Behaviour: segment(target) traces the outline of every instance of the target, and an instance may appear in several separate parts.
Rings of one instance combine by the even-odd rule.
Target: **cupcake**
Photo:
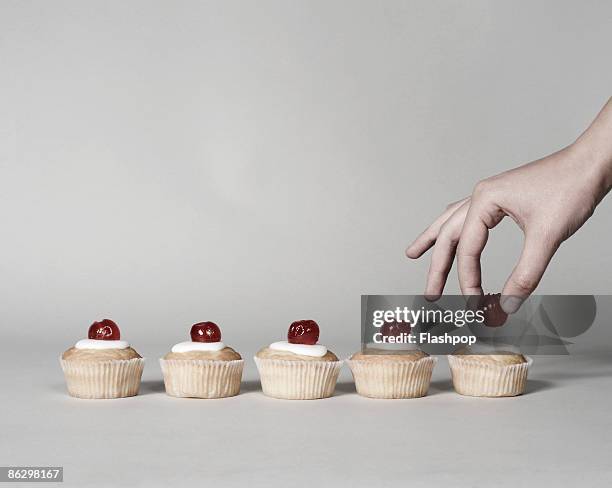
[[[244,362],[238,352],[221,342],[221,332],[218,326],[212,322],[202,322],[193,325],[191,329],[191,341],[177,343],[160,361],[167,395],[178,397],[207,398],[220,398],[234,396],[239,393]]]
[[[88,333],[88,339],[79,340],[74,346],[65,351],[60,359],[60,363],[64,373],[69,394],[74,397],[90,399],[104,399],[137,396],[144,366],[144,359],[131,347],[127,341],[120,339],[120,330],[116,323],[108,319],[91,324]]]
[[[366,354],[362,352],[355,353],[347,362],[353,376],[358,394],[366,397],[384,399],[401,399],[422,397],[427,394],[433,370],[437,359],[420,350],[402,352],[383,350],[372,350]]]
[[[329,397],[333,395],[342,362],[338,360],[337,356],[325,346],[317,344],[319,336],[319,328],[316,322],[312,320],[302,320],[291,323],[288,333],[288,341],[275,342],[260,350],[256,355],[254,359],[260,374],[263,393],[268,396],[283,399],[317,399]]]
[[[454,389],[458,393],[462,395],[482,397],[498,397],[515,396],[524,393],[527,380],[528,369],[533,360],[522,355],[502,351],[490,354],[472,354],[468,351],[461,351],[448,357]]]

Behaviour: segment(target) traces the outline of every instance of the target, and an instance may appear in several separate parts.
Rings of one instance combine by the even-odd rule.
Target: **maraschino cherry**
[[[296,321],[291,324],[288,331],[288,342],[294,344],[299,344],[314,345],[317,343],[319,336],[319,326],[314,320],[301,320],[300,321]]]
[[[393,321],[391,322],[385,322],[381,329],[381,333],[384,337],[399,336],[403,334],[403,333],[410,334],[411,330],[411,324],[407,322],[401,322]]]
[[[109,319],[103,319],[103,320],[95,322],[89,327],[88,334],[88,339],[99,340],[120,340],[120,332],[119,328],[115,322]]]
[[[221,341],[221,332],[219,327],[215,323],[207,321],[208,322],[203,322],[194,324],[191,329],[190,335],[193,342],[197,342],[212,343]]]
[[[484,311],[484,325],[491,327],[499,327],[505,324],[508,316],[501,307],[500,302],[501,294],[487,294],[482,298],[481,305]]]

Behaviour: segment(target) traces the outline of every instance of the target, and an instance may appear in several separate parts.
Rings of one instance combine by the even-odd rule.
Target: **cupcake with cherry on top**
[[[73,397],[91,399],[107,399],[134,396],[138,394],[142,374],[144,367],[144,360],[130,345],[127,341],[121,339],[121,334],[119,328],[115,322],[109,319],[105,319],[90,325],[88,332],[88,338],[80,340],[72,347],[65,351],[60,359],[60,363],[64,373],[69,394]]]
[[[191,341],[182,342],[173,346],[170,352],[160,359],[160,363],[163,374],[166,393],[171,396],[178,397],[205,398],[221,398],[234,396],[239,393],[244,362],[239,353],[224,344],[221,340],[221,331],[217,324],[210,322],[202,322],[193,325],[190,332]]]
[[[436,363],[437,359],[418,349],[407,350],[397,349],[370,348],[352,355],[347,363],[353,375],[357,393],[362,396],[383,399],[402,399],[423,397],[427,394],[431,379],[433,369]],[[409,323],[388,322],[381,328],[381,334],[385,337],[400,337],[411,332],[411,327]]]
[[[329,397],[333,395],[342,363],[326,346],[317,343],[319,338],[319,326],[314,320],[301,320],[292,323],[288,329],[287,341],[275,342],[260,350],[254,358],[260,374],[263,393],[271,397],[283,399],[319,399]]]

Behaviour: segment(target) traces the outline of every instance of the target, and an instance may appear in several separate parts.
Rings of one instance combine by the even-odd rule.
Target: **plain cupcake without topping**
[[[74,397],[92,399],[103,399],[127,397],[137,395],[144,366],[144,359],[125,340],[121,340],[120,330],[116,323],[108,318],[90,325],[88,332],[88,338],[80,340],[72,347],[65,351],[60,359],[60,363],[64,373],[69,394]]]
[[[238,352],[222,343],[220,328],[213,322],[200,322],[192,326],[190,331],[191,341],[182,342],[174,345],[169,353],[159,360],[163,374],[166,391],[168,395],[179,397],[206,398],[220,398],[234,396],[239,393],[244,362]]]
[[[319,337],[319,326],[314,320],[301,320],[292,323],[289,328],[286,341],[275,342],[260,350],[254,358],[259,371],[263,393],[274,398],[289,399],[317,399],[329,397],[333,395],[342,362],[338,360],[337,356],[324,345],[317,344]]]
[[[524,393],[527,381],[528,370],[533,360],[520,354],[502,351],[486,354],[474,354],[468,350],[462,350],[448,357],[454,389],[462,395],[481,397],[504,397],[520,395]]]

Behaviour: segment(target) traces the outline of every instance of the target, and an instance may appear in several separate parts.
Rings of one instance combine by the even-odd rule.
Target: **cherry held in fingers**
[[[487,294],[482,298],[481,307],[484,311],[484,325],[491,327],[499,327],[505,324],[508,316],[501,307],[500,302],[501,294]]]

